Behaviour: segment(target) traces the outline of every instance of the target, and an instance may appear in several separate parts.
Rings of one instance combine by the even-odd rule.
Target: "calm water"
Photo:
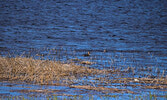
[[[161,72],[165,71],[165,75],[167,75],[167,6],[166,8],[167,2],[166,0],[155,0],[149,1],[141,0],[143,1],[135,0],[107,0],[109,1],[101,0],[46,0],[48,1],[42,0],[38,1],[34,0],[30,0],[26,1],[22,0],[0,0],[0,55],[6,55],[9,53],[19,54],[31,52],[32,54],[39,53],[45,55],[49,53],[48,50],[42,48],[52,49],[55,48],[60,50],[61,57],[56,59],[63,61],[76,57],[81,59],[90,60],[97,63],[90,67],[96,67],[100,69],[114,67],[122,67],[122,66],[126,67],[130,66],[133,67],[137,67],[136,72],[137,74],[138,68],[145,67],[150,67],[154,69],[152,73],[156,76],[157,67]],[[89,51],[91,52],[91,56],[86,58],[81,55]],[[56,53],[52,52],[49,57],[51,58]],[[112,60],[115,63],[105,64]],[[103,52],[105,50],[108,52]]]

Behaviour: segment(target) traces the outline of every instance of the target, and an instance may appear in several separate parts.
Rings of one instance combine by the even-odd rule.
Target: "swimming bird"
[[[90,56],[90,52],[89,51],[85,54],[83,54],[84,57],[89,56]]]

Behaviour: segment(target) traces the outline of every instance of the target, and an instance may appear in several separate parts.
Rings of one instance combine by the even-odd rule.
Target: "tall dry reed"
[[[36,60],[32,58],[18,57],[12,58],[4,57],[0,57],[0,79],[3,80],[10,80],[12,81],[17,80],[26,82],[31,83],[37,83],[44,84],[48,83],[51,84],[57,81],[60,81],[64,79],[72,80],[81,77],[88,76],[90,75],[103,73],[105,70],[92,69],[87,67],[79,66],[75,65],[72,63],[68,64],[64,64],[59,62],[46,60]]]

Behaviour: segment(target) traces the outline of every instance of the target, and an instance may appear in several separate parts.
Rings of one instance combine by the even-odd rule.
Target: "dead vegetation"
[[[167,87],[167,80],[165,77],[157,78],[123,78],[118,74],[123,74],[123,73],[127,74],[134,71],[129,71],[129,66],[127,69],[123,70],[122,71],[118,69],[112,70],[100,69],[102,70],[91,68],[84,66],[75,65],[75,64],[71,62],[72,63],[65,64],[57,61],[43,60],[21,57],[10,58],[6,57],[0,57],[0,81],[5,81],[3,80],[12,81],[19,81],[29,83],[45,85],[50,85],[67,86],[71,88],[75,88],[82,89],[99,91],[107,93],[109,92],[114,93],[112,92],[124,93],[122,92],[130,93],[134,93],[133,91],[126,89],[109,88],[104,86],[110,86],[114,84],[112,83],[124,84],[124,86],[128,86],[135,87],[139,86],[146,89],[162,89],[166,91]],[[95,82],[93,83],[89,81],[85,81],[87,85],[85,85],[84,80],[82,84],[83,85],[74,85],[75,82],[76,84],[76,80],[79,80],[84,77],[90,77],[88,76],[93,76]],[[24,90],[24,91],[29,92],[49,92],[51,91],[46,90],[47,91],[37,90],[32,90],[28,91]],[[114,77],[112,76],[120,76],[120,78],[111,78],[109,77]],[[55,92],[56,91],[52,91],[51,92]],[[80,82],[82,81],[77,81]]]
[[[44,84],[48,83],[49,84],[54,83],[54,81],[59,81],[63,79],[67,79],[72,80],[80,77],[93,75],[94,74],[99,74],[106,70],[103,70],[93,69],[86,67],[74,65],[73,63],[67,64],[63,64],[63,63],[46,60],[37,60],[30,58],[26,58],[18,57],[14,58],[0,57],[0,79],[3,80],[16,80],[23,81],[27,82]]]
[[[50,93],[61,92],[65,92],[63,90],[49,89],[35,89],[37,90],[32,89],[28,90],[26,89],[22,89],[20,90],[11,90],[11,92],[16,92],[29,93],[33,92],[34,93]]]
[[[128,82],[138,83],[151,84],[165,85],[167,85],[167,81],[166,78],[119,78],[114,80],[113,79],[112,83],[130,83]]]
[[[133,93],[135,92],[125,89],[121,89],[113,88],[99,87],[95,87],[87,85],[81,85],[79,86],[69,86],[72,88],[76,88],[83,89],[92,90],[101,91],[107,93],[105,92],[109,93],[107,92],[113,93],[117,92],[118,93],[123,93],[124,92],[129,93]]]

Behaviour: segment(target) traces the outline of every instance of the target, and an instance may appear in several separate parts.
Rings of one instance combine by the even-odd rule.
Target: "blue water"
[[[142,0],[96,0],[40,0],[41,1],[34,0],[30,0],[26,1],[22,0],[0,0],[0,55],[14,54],[31,53],[35,55],[37,53],[47,55],[51,49],[58,49],[61,56],[59,59],[57,56],[56,60],[67,61],[73,58],[79,58],[85,60],[90,60],[97,63],[89,67],[95,67],[99,69],[107,69],[119,67],[121,68],[132,67],[136,67],[136,73],[140,74],[139,69],[149,67],[153,68],[152,72],[154,76],[158,76],[155,72],[160,69],[161,74],[164,70],[164,76],[167,75],[167,6],[167,0],[154,0],[150,1]],[[84,57],[81,55],[89,51],[91,52],[91,57]],[[49,59],[56,55],[55,52],[51,52]],[[108,52],[104,52],[105,49]]]

